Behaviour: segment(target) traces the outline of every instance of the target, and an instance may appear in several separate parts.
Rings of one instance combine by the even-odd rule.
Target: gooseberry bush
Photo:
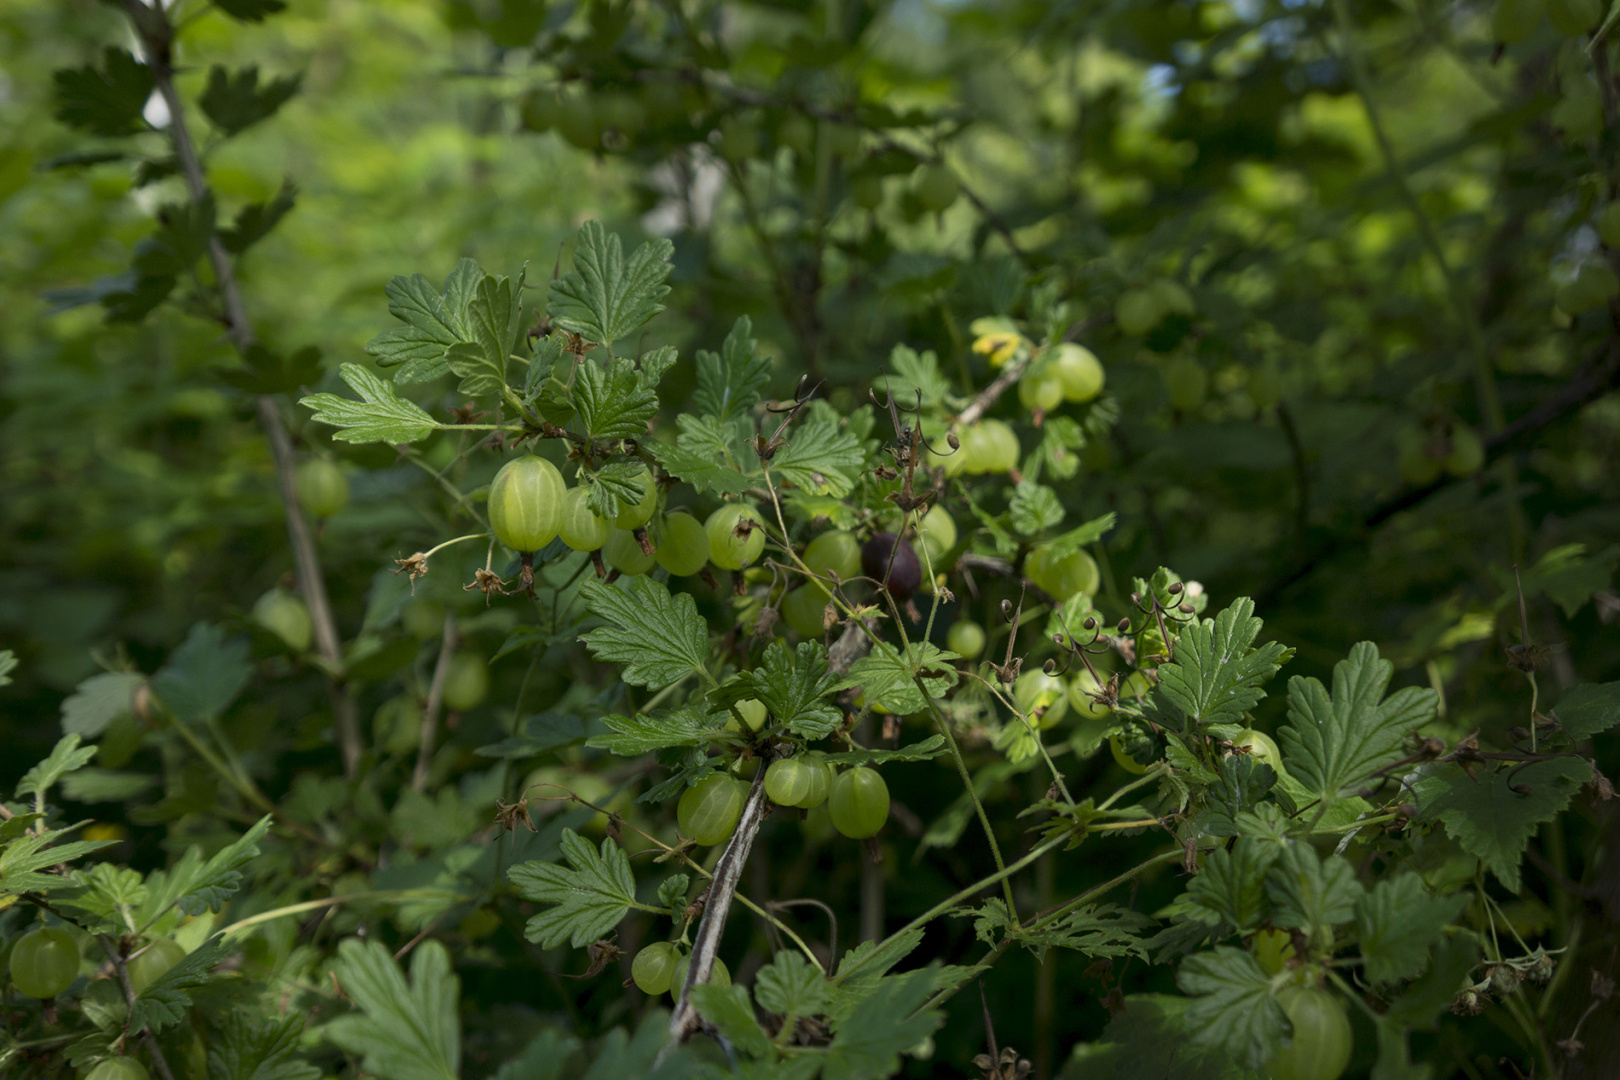
[[[159,664],[113,656],[63,704],[63,738],[0,805],[0,1072],[25,1078],[253,1080],[745,1076],[843,1079],[964,1073],[1016,1080],[1033,1070],[1004,1036],[1024,1005],[997,997],[1029,971],[1036,1028],[1051,1033],[1053,971],[1075,971],[1098,1015],[1061,1067],[1065,1077],[1424,1078],[1449,1059],[1483,1077],[1466,1041],[1487,1024],[1524,1075],[1557,1076],[1582,1057],[1581,1025],[1613,987],[1575,963],[1526,885],[1526,864],[1563,887],[1566,810],[1614,797],[1592,741],[1620,724],[1620,683],[1580,683],[1546,694],[1526,606],[1544,592],[1567,610],[1601,594],[1613,554],[1561,546],[1537,565],[1503,664],[1517,696],[1492,701],[1483,734],[1447,717],[1440,664],[1361,641],[1345,654],[1301,656],[1264,626],[1288,600],[1220,594],[1118,539],[1155,528],[1156,505],[1094,486],[1150,425],[1118,385],[1146,370],[1175,423],[1234,403],[1287,424],[1274,363],[1233,369],[1213,343],[1239,339],[1210,298],[1221,267],[1148,257],[1105,285],[986,259],[986,303],[943,318],[957,357],[890,342],[861,360],[861,378],[824,377],[809,319],[795,322],[805,374],[768,356],[747,316],[692,352],[663,344],[675,247],[585,223],[549,276],[489,274],[474,258],[390,281],[391,323],[332,373],[253,338],[231,272],[294,203],[290,187],[219,225],[169,64],[181,21],[131,4],[140,58],[119,48],[58,76],[64,120],[106,139],[152,140],[141,167],[188,183],[130,269],[94,293],[115,320],[138,320],[170,297],[223,325],[242,362],[228,377],[256,408],[274,455],[296,572],[192,630]],[[926,124],[913,113],[769,97],[687,68],[714,63],[703,33],[601,4],[553,40],[555,68],[515,100],[522,125],[598,155],[654,154],[663,139],[747,191],[783,184],[855,209],[870,231],[838,235],[841,258],[886,258],[878,210],[926,227],[970,208],[1018,250],[940,148],[895,141]],[[1489,442],[1428,386],[1385,448],[1406,496],[1480,476],[1505,439],[1498,415]],[[212,67],[200,105],[219,144],[277,112],[298,81]],[[1560,50],[1557,124],[1591,139],[1602,125],[1591,56]],[[1617,278],[1586,243],[1552,301],[1565,323],[1613,303]],[[341,638],[311,551],[360,536],[367,554],[334,571],[365,615]],[[163,829],[165,860],[128,857],[121,826],[73,819],[81,805],[122,802],[136,828]],[[1495,41],[1547,34],[1540,3],[1496,4]],[[947,1055],[947,1015],[981,1023],[985,1055]],[[1557,34],[1591,33],[1597,7],[1547,5]],[[1477,614],[1450,612],[1434,639],[1480,641]],[[213,15],[257,24],[279,4],[220,0]],[[1614,248],[1620,223],[1612,201],[1586,229]],[[501,5],[495,38],[521,37],[521,4]],[[163,132],[141,118],[154,91],[173,109]],[[495,6],[451,4],[458,19],[483,24]],[[1300,540],[1313,538],[1301,479]],[[409,537],[389,566],[374,551]]]

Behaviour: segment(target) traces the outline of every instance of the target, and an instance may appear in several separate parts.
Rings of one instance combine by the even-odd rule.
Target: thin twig
[[[413,790],[425,791],[432,755],[432,746],[437,737],[438,722],[450,666],[459,638],[453,611],[446,611],[441,648],[435,665],[421,722],[419,747],[411,784]]]
[[[295,481],[296,457],[274,397],[261,394],[256,403],[258,416],[272,449],[300,590],[311,617],[318,649],[329,670],[328,679],[346,775],[353,775],[362,752],[354,697],[335,674],[343,665],[342,649],[315,546],[297,498]],[[164,9],[132,0],[124,0],[125,10],[139,38],[156,87],[169,113],[169,136],[190,196],[195,203],[211,195],[185,116],[185,109],[174,84],[171,57],[173,28]],[[243,354],[254,345],[255,337],[235,276],[231,257],[216,230],[209,238],[208,253],[224,309],[225,333]]]

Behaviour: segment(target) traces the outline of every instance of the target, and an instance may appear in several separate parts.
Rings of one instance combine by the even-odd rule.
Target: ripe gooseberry
[[[138,994],[186,957],[187,951],[178,943],[170,938],[155,938],[151,944],[128,963],[128,972],[133,989]]]
[[[938,563],[956,545],[958,538],[958,530],[954,519],[944,507],[936,503],[918,522],[918,533],[931,562],[939,569]]]
[[[640,949],[632,962],[631,976],[637,987],[647,994],[655,996],[667,992],[671,988],[674,971],[680,956],[678,948],[670,942],[657,942]]]
[[[682,954],[676,962],[672,974],[669,992],[672,998],[677,1000],[684,986],[690,963],[690,954]],[[709,985],[723,988],[732,985],[729,970],[721,959],[715,957],[708,981]]]
[[[37,927],[21,936],[13,946],[9,965],[12,982],[23,995],[38,999],[53,998],[68,988],[79,975],[81,957],[78,945],[71,933],[59,926]]]
[[[489,676],[488,665],[482,657],[471,651],[461,651],[453,654],[450,658],[443,689],[443,701],[448,708],[457,712],[463,712],[474,708],[484,700],[489,688]]]
[[[862,572],[898,599],[905,600],[916,592],[921,582],[921,565],[910,543],[899,538],[893,532],[881,532],[874,535],[862,548]]]
[[[658,501],[658,487],[650,473],[643,473],[638,480],[642,485],[642,493],[638,501],[632,504],[621,500],[620,509],[614,520],[614,524],[618,529],[632,530],[645,526],[652,518],[656,510]]]
[[[283,589],[275,588],[262,595],[254,604],[251,611],[254,621],[280,639],[296,654],[308,650],[312,640],[313,624],[307,608],[302,599]]]
[[[754,562],[764,550],[765,536],[760,515],[753,507],[738,502],[722,506],[714,511],[704,523],[709,545],[709,558],[718,567],[732,571],[740,570]],[[743,528],[743,535],[738,535],[739,526]],[[751,526],[743,525],[751,521]]]
[[[295,471],[294,484],[299,504],[308,515],[317,518],[330,517],[345,507],[350,499],[350,487],[347,477],[339,466],[329,459],[318,457],[300,462]]]
[[[1050,544],[1033,547],[1025,561],[1025,575],[1038,587],[1058,600],[1066,600],[1079,593],[1094,595],[1100,583],[1100,571],[1091,556],[1081,548],[1059,559],[1052,559]]]
[[[875,770],[864,767],[854,767],[838,775],[832,786],[828,801],[828,807],[833,825],[844,836],[854,839],[865,839],[875,835],[882,828],[888,817],[890,798],[885,782]]]
[[[1271,1061],[1271,1080],[1337,1080],[1348,1064],[1352,1045],[1351,1025],[1344,1009],[1330,993],[1318,987],[1290,986],[1278,992],[1277,998],[1292,1026],[1292,1039]]]
[[[839,581],[848,581],[861,573],[860,542],[851,532],[840,530],[833,530],[818,535],[807,544],[804,553],[804,560],[807,567],[818,576],[825,576],[831,573],[836,575]]]
[[[565,494],[558,522],[558,535],[569,548],[578,551],[594,551],[600,549],[610,537],[613,529],[613,522],[590,511],[588,503],[589,489],[582,485],[569,489]]]
[[[1013,685],[1014,698],[1026,715],[1042,729],[1054,727],[1068,711],[1067,685],[1060,677],[1048,674],[1039,668],[1021,673]]]
[[[601,549],[603,559],[607,565],[623,574],[635,576],[648,573],[656,563],[654,556],[646,554],[633,532],[616,528]]]
[[[738,823],[745,798],[746,786],[724,773],[716,773],[687,788],[677,804],[677,820],[681,833],[701,845],[707,846],[722,843],[730,838]]]
[[[1105,372],[1099,360],[1088,348],[1072,342],[1062,342],[1057,347],[1057,355],[1050,369],[1061,385],[1064,399],[1071,402],[1084,402],[1095,398],[1103,389],[1105,382]]]
[[[656,543],[655,560],[673,576],[690,576],[698,573],[707,565],[709,558],[709,545],[706,531],[703,525],[688,513],[671,513],[662,518],[658,528],[654,530]]]
[[[786,595],[781,602],[780,611],[785,621],[799,636],[808,640],[817,640],[824,636],[825,630],[823,621],[828,599],[820,587],[814,584],[803,584]]]
[[[490,524],[499,541],[516,552],[536,552],[557,535],[566,488],[560,472],[548,461],[533,454],[507,462],[496,475],[489,488],[488,511]]]
[[[814,782],[813,775],[814,769],[797,757],[776,760],[767,769],[764,784],[767,797],[775,804],[788,807],[799,807],[810,794]]]
[[[986,634],[982,626],[970,620],[958,620],[951,627],[947,635],[947,647],[950,651],[955,652],[967,659],[976,659],[982,652],[986,643]]]

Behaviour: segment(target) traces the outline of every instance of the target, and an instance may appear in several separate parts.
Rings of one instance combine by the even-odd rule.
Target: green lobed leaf
[[[916,743],[895,749],[874,748],[824,754],[825,760],[832,764],[846,766],[881,765],[896,762],[912,762],[932,760],[946,752],[944,736],[936,734]]]
[[[702,984],[692,988],[691,999],[699,1014],[716,1028],[739,1051],[747,1056],[775,1061],[776,1054],[773,1044],[757,1021],[747,988],[739,985],[718,986],[711,984]]]
[[[234,135],[270,117],[298,91],[303,75],[276,78],[260,86],[258,66],[252,64],[231,74],[218,64],[210,68],[207,84],[197,102],[209,120],[227,136]]]
[[[555,323],[594,342],[609,346],[633,332],[665,308],[660,302],[670,289],[665,282],[672,268],[673,245],[667,238],[644,243],[626,261],[618,235],[608,234],[599,221],[589,221],[579,230],[572,270],[549,285],[548,314]]]
[[[522,293],[526,268],[514,279],[485,274],[477,283],[464,309],[462,339],[449,346],[443,354],[444,362],[452,372],[461,377],[457,392],[469,397],[497,395],[505,388],[508,357],[516,350],[524,332]],[[465,284],[458,279],[452,282],[459,290]],[[453,296],[446,304],[458,302]]]
[[[841,497],[853,490],[856,477],[866,458],[854,433],[841,428],[838,416],[825,401],[813,402],[808,415],[788,432],[786,445],[779,449],[770,463],[773,474],[811,493]]]
[[[1017,485],[1009,501],[1009,511],[1012,527],[1023,536],[1030,537],[1061,523],[1064,517],[1064,510],[1055,492],[1049,487],[1026,479]]]
[[[320,393],[303,397],[299,402],[314,413],[313,419],[339,429],[332,437],[350,443],[381,442],[395,444],[408,444],[422,440],[441,426],[424,410],[413,402],[400,398],[392,386],[358,364],[346,363],[340,367],[341,377],[361,398],[357,401],[329,393]]]
[[[1264,623],[1253,615],[1254,602],[1246,597],[1238,599],[1213,620],[1203,620],[1185,626],[1176,642],[1173,662],[1159,666],[1159,692],[1197,724],[1241,722],[1245,714],[1265,696],[1259,687],[1274,675],[1292,651],[1275,641],[1256,648],[1252,646]]]
[[[1620,681],[1601,684],[1585,684],[1572,687],[1564,692],[1552,714],[1560,723],[1564,731],[1573,739],[1580,740],[1608,730],[1620,723]]]
[[[55,114],[62,122],[98,135],[111,137],[131,134],[144,128],[143,112],[156,84],[150,66],[138,61],[125,49],[108,46],[104,51],[104,64],[57,70],[54,75],[57,102]]]
[[[1393,665],[1380,657],[1375,644],[1363,641],[1354,646],[1348,658],[1334,666],[1332,697],[1318,679],[1295,676],[1288,684],[1288,714],[1290,723],[1277,733],[1288,772],[1314,796],[1328,802],[1359,789],[1381,769],[1402,758],[1407,737],[1436,714],[1437,695],[1433,689],[1410,687],[1383,698],[1393,673]]]
[[[389,950],[379,942],[349,938],[341,941],[334,973],[343,990],[355,1004],[359,1013],[339,1017],[323,1029],[330,1040],[347,1052],[361,1056],[364,1069],[388,1080],[458,1080],[460,1060],[459,982],[452,969],[448,950],[437,940],[424,940],[413,953],[409,985]]]
[[[1237,820],[1240,815],[1255,808],[1279,779],[1275,770],[1247,754],[1233,754],[1218,762],[1217,781],[1205,790],[1207,804],[1196,820],[1196,825],[1207,834],[1215,836],[1235,836],[1239,834]]]
[[[620,357],[613,359],[606,368],[587,359],[578,366],[571,401],[588,436],[601,439],[640,438],[648,434],[648,425],[658,410],[657,394],[644,384],[633,361]]]
[[[174,278],[189,274],[197,262],[205,256],[216,229],[216,203],[211,193],[190,202],[165,205],[159,212],[160,227],[137,245],[132,266],[139,278],[153,280]]]
[[[1390,1003],[1384,1015],[1388,1023],[1406,1028],[1427,1028],[1452,1004],[1457,994],[1473,978],[1471,974],[1479,959],[1479,942],[1472,933],[1456,933],[1441,937],[1433,943],[1429,951],[1429,961],[1423,974],[1408,986],[1401,996]]]
[[[833,1023],[833,1038],[827,1049],[822,1068],[822,1080],[874,1080],[892,1075],[900,1066],[900,1053],[912,1048],[940,1027],[944,1020],[942,1011],[922,1007],[935,991],[932,975],[927,969],[902,976],[890,976],[879,981],[874,990],[861,1001],[858,1008]]]
[[[1194,1002],[1181,996],[1157,994],[1138,994],[1125,997],[1122,1008],[1114,1011],[1099,1042],[1079,1047],[1063,1073],[1064,1080],[1251,1080],[1253,1073],[1243,1069],[1217,1049],[1211,1049],[1195,1041],[1187,1015]]]
[[[1474,779],[1455,762],[1419,768],[1410,789],[1420,808],[1419,821],[1439,820],[1466,852],[1483,860],[1509,891],[1517,894],[1520,887],[1520,863],[1525,849],[1539,824],[1552,820],[1566,808],[1580,787],[1592,779],[1592,766],[1580,757],[1562,756],[1517,767],[1510,765],[1482,770]],[[1519,785],[1528,789],[1528,794],[1512,790]]]
[[[55,745],[46,759],[36,764],[23,775],[15,791],[16,798],[22,799],[32,794],[42,799],[49,788],[58,783],[64,776],[85,766],[96,754],[96,747],[80,747],[81,739],[78,734],[69,734],[62,737]]]
[[[587,505],[592,512],[601,517],[614,518],[624,506],[635,506],[644,496],[647,484],[654,482],[648,470],[638,462],[611,462],[594,472],[582,471],[581,481],[588,484]]]
[[[86,767],[66,775],[61,784],[64,797],[75,802],[88,803],[125,802],[134,799],[159,783],[159,778],[145,773],[128,772]]]
[[[678,746],[701,746],[725,734],[722,721],[691,705],[654,713],[629,716],[614,714],[603,717],[602,721],[611,733],[593,736],[585,744],[621,756],[634,757],[651,751]]]
[[[920,392],[922,409],[929,409],[946,404],[950,397],[950,383],[944,374],[935,353],[931,350],[919,353],[907,345],[897,343],[890,352],[889,367],[894,377],[884,379],[883,383],[889,395],[901,404],[910,405],[917,401],[916,395]],[[937,449],[944,451],[949,447],[940,444]]]
[[[772,717],[794,734],[809,740],[825,738],[843,721],[842,711],[826,700],[837,680],[829,671],[826,649],[818,642],[800,642],[791,654],[785,643],[776,640],[765,652],[756,668],[743,674],[742,681],[753,690],[750,696],[765,704]]]
[[[230,638],[218,627],[205,621],[193,626],[186,639],[170,656],[164,666],[152,678],[151,687],[172,713],[183,722],[193,723],[217,719],[239,694],[252,672],[248,659],[249,645],[244,638]]]
[[[755,978],[755,993],[761,1006],[773,1014],[785,1018],[783,1027],[791,1023],[792,1018],[819,1015],[825,1006],[829,988],[826,976],[798,953],[790,950],[777,952],[771,963],[760,969]]]
[[[212,1040],[208,1053],[208,1080],[318,1080],[320,1070],[294,1056],[300,1048],[305,1020],[295,1012],[282,1017],[260,1018],[253,1009],[237,1009],[229,1014],[219,1029],[218,1037]]]
[[[870,653],[851,666],[848,676],[833,688],[837,690],[860,687],[869,704],[883,707],[896,715],[907,715],[923,711],[928,707],[928,700],[913,680],[913,674],[920,674],[930,696],[941,699],[957,682],[958,674],[949,661],[960,658],[957,654],[940,649],[928,642],[913,642],[904,657],[895,646],[885,642],[875,646]]]
[[[749,432],[746,422],[738,423],[735,417],[729,425],[714,418],[681,414],[676,417],[678,435],[674,446],[653,444],[649,445],[668,474],[692,485],[697,491],[727,495],[742,494],[754,486],[756,480],[745,473],[738,463],[747,459],[742,455],[751,453],[746,442]]]
[[[267,201],[247,204],[238,213],[231,228],[219,230],[219,238],[229,252],[240,255],[266,236],[294,206],[297,194],[296,186],[287,180],[281,186],[274,197]]]
[[[1272,921],[1276,926],[1301,929],[1319,940],[1331,940],[1333,927],[1350,921],[1364,892],[1350,863],[1336,854],[1323,860],[1309,843],[1294,841],[1281,851],[1266,875],[1265,888],[1274,906]]]
[[[205,910],[217,913],[241,885],[243,867],[260,854],[259,844],[268,832],[273,817],[265,815],[236,840],[222,848],[205,861],[197,847],[191,847],[171,869],[150,874],[148,881],[150,894],[143,914],[148,923],[175,904],[188,915],[199,915]]]
[[[1199,873],[1188,885],[1185,895],[1190,908],[1189,916],[1208,926],[1228,924],[1239,933],[1245,934],[1265,924],[1271,915],[1266,886],[1266,875],[1279,853],[1278,847],[1244,837],[1229,849],[1219,848],[1210,853]]]
[[[635,883],[627,857],[611,839],[604,839],[599,853],[575,831],[564,829],[561,840],[562,853],[572,869],[534,860],[513,866],[507,875],[525,899],[557,905],[535,914],[524,929],[527,939],[550,949],[566,941],[574,947],[582,947],[608,934],[624,917],[635,903]]]
[[[400,383],[429,381],[449,372],[446,351],[459,342],[470,340],[465,312],[486,274],[474,260],[462,258],[447,277],[441,293],[422,274],[394,277],[385,287],[390,313],[408,325],[384,330],[368,342],[365,349],[384,368],[402,365],[394,380]]]
[[[1224,1054],[1250,1069],[1261,1070],[1279,1048],[1286,1024],[1285,1014],[1270,992],[1269,978],[1249,952],[1229,946],[1220,946],[1209,952],[1199,953],[1184,961],[1177,975],[1177,983],[1184,992],[1197,998],[1186,1011],[1189,1035],[1196,1044]]]
[[[41,835],[29,834],[11,838],[0,849],[0,898],[30,892],[43,892],[65,884],[65,878],[42,871],[80,858],[87,854],[113,845],[117,841],[83,841],[57,842],[66,834],[66,830],[52,830]],[[11,821],[36,820],[34,815],[17,815]]]
[[[491,1080],[557,1080],[578,1074],[571,1060],[582,1047],[579,1039],[556,1027],[545,1027],[535,1036],[518,1056],[507,1061],[492,1075]]]
[[[705,669],[708,652],[707,626],[690,594],[671,595],[666,586],[643,576],[632,576],[623,588],[588,579],[580,589],[591,612],[611,624],[581,636],[591,653],[600,661],[621,665],[620,678],[627,683],[657,690]]]
[[[1357,901],[1355,912],[1360,947],[1365,960],[1365,975],[1371,982],[1392,982],[1420,975],[1428,963],[1430,945],[1440,938],[1443,928],[1457,919],[1468,904],[1468,894],[1458,893],[1447,896],[1434,896],[1416,873],[1404,870],[1395,876],[1381,880]]]
[[[130,1030],[149,1026],[155,1034],[177,1024],[186,1019],[193,1000],[189,992],[208,983],[213,969],[226,960],[232,951],[225,943],[223,935],[217,934],[191,952],[141,990],[130,1013]]]
[[[723,421],[734,415],[747,413],[760,399],[760,394],[771,376],[771,358],[757,354],[757,341],[751,337],[752,325],[748,316],[740,316],[734,324],[718,354],[702,350],[696,351],[697,387],[694,393],[694,404],[704,416]]]

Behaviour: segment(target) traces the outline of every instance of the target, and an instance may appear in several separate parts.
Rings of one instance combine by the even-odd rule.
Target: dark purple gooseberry
[[[880,583],[887,579],[889,591],[899,600],[907,599],[917,590],[921,582],[921,568],[919,560],[910,542],[899,540],[893,532],[879,532],[867,541],[862,550],[862,569],[866,576]]]

